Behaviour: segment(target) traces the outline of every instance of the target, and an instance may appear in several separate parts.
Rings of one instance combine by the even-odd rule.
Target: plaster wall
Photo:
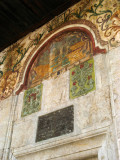
[[[48,159],[66,155],[67,153],[72,154],[78,150],[80,150],[75,147],[82,145],[82,146],[86,145],[88,150],[88,147],[91,153],[94,148],[100,148],[105,143],[107,135],[110,131],[110,126],[113,126],[113,122],[111,102],[111,84],[109,75],[110,70],[110,66],[108,58],[111,56],[112,58],[112,52],[104,56],[101,54],[94,57],[95,71],[96,90],[89,93],[88,94],[72,100],[69,99],[69,70],[59,75],[58,77],[43,81],[43,87],[42,102],[41,111],[25,117],[21,119],[21,112],[23,104],[22,102],[23,100],[24,92],[21,92],[18,98],[16,109],[16,114],[13,132],[12,141],[12,150],[20,160],[34,159],[38,160],[40,156],[42,160],[43,159]],[[58,137],[35,143],[38,118],[40,116],[57,110],[71,105],[75,106],[74,107],[74,132],[69,134]],[[116,144],[113,143],[115,134],[116,133],[112,132],[112,142],[109,142],[112,144],[112,148],[110,148],[110,151],[115,152],[111,154],[110,160],[112,160],[114,155],[114,160],[116,159]],[[29,151],[30,148],[34,148],[33,150],[37,153],[32,154],[32,151]],[[35,148],[39,146],[41,152],[38,152]],[[25,156],[24,150],[25,152],[27,148],[29,154]],[[104,154],[106,154],[107,147],[102,150],[104,150]],[[86,153],[83,153],[83,158],[86,158]],[[70,140],[78,141],[73,144]],[[92,155],[93,156],[97,156],[98,150],[97,153]],[[102,156],[103,152],[99,151],[102,152],[98,155]],[[88,142],[92,140],[92,145]],[[70,142],[68,145],[62,144]],[[110,141],[111,137],[109,136],[108,140]],[[77,140],[78,136],[81,141]],[[57,144],[57,148],[53,147]],[[53,149],[49,149],[50,146]],[[91,156],[88,153],[88,157]],[[54,153],[53,155],[52,150]]]
[[[40,156],[42,160],[43,159],[55,159],[56,156],[59,160],[61,156],[65,157],[69,152],[70,156],[66,159],[74,158],[73,157],[77,159],[81,157],[84,159],[91,156],[96,156],[100,159],[106,159],[117,160],[118,158],[117,153],[120,141],[120,130],[119,125],[120,119],[119,94],[119,74],[120,74],[118,69],[120,66],[119,59],[120,61],[120,52],[119,54],[120,47],[118,47],[109,52],[105,55],[101,54],[96,56],[94,56],[95,74],[96,90],[91,92],[86,95],[76,98],[72,100],[69,99],[69,70],[59,75],[58,77],[46,80],[43,81],[43,90],[41,110],[38,112],[28,116],[21,118],[21,113],[23,104],[23,100],[24,92],[21,92],[17,98],[16,109],[15,113],[13,130],[11,148],[12,155],[21,160],[33,159],[37,160]],[[74,105],[74,132],[69,134],[47,140],[41,142],[35,143],[37,124],[39,116],[52,112],[70,105]],[[1,142],[0,140],[1,158],[2,158],[3,149],[5,144],[9,119],[11,114],[11,107],[13,103],[13,97],[11,97],[6,100],[0,102],[1,109],[0,118],[1,123],[0,127],[1,131]],[[80,146],[82,146],[82,154],[74,155],[77,150],[80,152]],[[83,152],[85,143],[90,153]],[[93,151],[94,148],[98,148],[97,151]],[[75,143],[71,142],[75,140]],[[59,146],[56,148],[55,146]]]
[[[9,118],[10,118],[9,115],[10,117],[10,112],[12,101],[12,97],[10,97],[6,100],[0,101],[0,159],[2,159],[3,149],[6,149],[4,148],[5,144],[5,142],[7,133]]]
[[[22,58],[20,56],[20,63],[17,67],[16,59],[13,58],[14,64],[12,72],[7,72],[4,68],[8,67],[8,71],[10,68],[6,65],[9,60],[9,55],[4,64],[0,65],[0,70],[4,73],[2,78],[0,77],[0,131],[0,160],[50,160],[98,160],[120,160],[120,89],[120,56],[119,37],[119,27],[116,23],[113,26],[113,22],[119,22],[119,2],[116,0],[108,2],[107,0],[102,1],[98,1],[82,1],[51,21],[50,22],[34,32],[28,35],[12,46],[0,54],[6,56],[6,52],[13,55],[13,57],[19,57],[22,51],[27,51]],[[77,19],[82,27],[87,24],[87,28],[92,32],[95,31],[97,36],[100,31],[100,37],[109,42],[106,43],[107,53],[105,54],[100,53],[100,54],[93,56],[94,61],[96,89],[83,96],[73,99],[69,99],[70,85],[70,73],[69,69],[57,76],[42,81],[43,85],[41,110],[25,117],[21,117],[24,97],[24,89],[19,95],[15,95],[14,88],[19,86],[19,79],[22,79],[21,75],[26,76],[22,73],[26,68],[23,67],[28,63],[25,62],[30,59],[41,44],[41,38],[44,38],[50,31],[50,26],[54,30],[65,22],[63,20],[64,15],[68,16],[69,24],[74,22],[72,21]],[[65,134],[61,136],[38,142],[35,142],[37,129],[38,117],[69,106],[74,105],[74,131],[68,134]],[[98,5],[97,12],[91,13],[91,9]],[[4,86],[4,82],[7,83],[6,75],[8,75],[8,80],[11,84],[8,83],[8,88]],[[102,41],[98,38],[95,39],[95,43],[99,41],[98,45]],[[83,10],[79,16],[78,14],[79,9]],[[112,17],[108,19],[107,14]],[[100,12],[100,5],[103,12]],[[104,4],[101,7],[100,2]],[[84,21],[89,19],[89,23],[88,22]],[[99,30],[95,30],[95,25],[96,27]],[[48,37],[53,34],[49,33]],[[113,29],[117,26],[116,30]],[[23,50],[19,50],[22,48],[23,46]],[[19,72],[19,76],[16,74]],[[10,97],[9,94],[13,94]],[[2,59],[1,55],[0,59]]]
[[[118,138],[117,142],[119,149],[119,156],[120,154],[120,124],[119,126],[120,122],[120,108],[119,95],[120,97],[119,89],[120,85],[119,70],[118,68],[120,67],[120,47],[116,48],[114,50],[110,51],[108,55],[110,63],[110,79],[111,89],[112,95],[111,99],[112,98],[113,114],[113,115],[115,122],[116,125],[115,128],[117,134],[117,138]]]

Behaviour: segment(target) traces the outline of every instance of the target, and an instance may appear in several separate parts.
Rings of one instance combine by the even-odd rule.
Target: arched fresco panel
[[[88,35],[88,34],[84,32],[79,30],[80,31],[70,31],[64,32],[50,40],[42,49],[38,50],[38,54],[33,63],[30,70],[28,78],[27,86],[27,90],[25,91],[23,105],[22,116],[25,116],[35,112],[39,111],[41,107],[42,87],[42,80],[47,79],[50,77],[59,76],[59,74],[63,71],[67,71],[65,70],[70,69],[70,91],[68,94],[70,95],[70,99],[76,98],[80,96],[84,95],[91,91],[95,90],[95,81],[94,70],[93,51],[93,43],[91,39]]]
[[[35,61],[34,62],[31,68],[28,80],[28,88],[31,87],[32,87],[40,83],[42,80],[47,78],[53,74],[57,73],[56,74],[56,75],[60,73],[60,71],[69,66],[74,64],[79,61],[84,61],[88,59],[92,56],[93,52],[92,44],[91,40],[87,34],[83,32],[79,31],[72,31],[74,32],[69,32],[65,33],[54,39],[48,44],[45,47],[39,54]]]

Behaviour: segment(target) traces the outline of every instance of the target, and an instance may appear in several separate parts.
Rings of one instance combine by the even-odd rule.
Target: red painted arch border
[[[24,89],[26,89],[27,85],[27,83],[31,67],[33,64],[38,55],[44,48],[44,47],[54,39],[59,36],[67,32],[74,31],[80,31],[84,32],[88,35],[92,42],[93,50],[93,55],[95,55],[101,53],[105,53],[107,52],[106,49],[102,49],[98,46],[95,46],[95,41],[91,32],[87,29],[83,27],[69,27],[71,28],[66,28],[57,33],[55,33],[55,31],[59,30],[60,29],[54,30],[54,32],[52,32],[51,32],[42,40],[41,41],[39,44],[39,45],[43,43],[44,43],[39,49],[38,47],[40,46],[37,46],[32,50],[30,54],[27,58],[23,67],[23,69],[20,76],[19,83],[22,81],[23,76],[25,68],[29,59],[32,55],[34,52],[35,54],[32,58],[30,61],[30,63],[29,63],[25,72],[24,80],[22,84],[21,84],[19,88],[16,92],[16,94],[18,94]],[[43,42],[48,38],[49,38],[45,43]],[[49,36],[52,34],[53,34],[53,37],[52,35],[50,39]],[[103,42],[105,42],[104,45],[107,44],[104,40]],[[36,49],[38,51],[35,53]],[[71,24],[75,24],[77,23],[73,23]],[[65,26],[69,25],[67,24],[68,25],[63,25]],[[101,38],[100,41],[102,41]],[[61,26],[60,28],[62,28]],[[97,33],[98,35],[98,32]],[[95,35],[96,37],[96,34]]]

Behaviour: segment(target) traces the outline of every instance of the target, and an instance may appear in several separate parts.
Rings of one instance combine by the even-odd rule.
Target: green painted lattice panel
[[[40,110],[41,108],[42,91],[43,85],[41,85],[43,84],[39,85],[33,88],[31,88],[25,91],[24,95],[23,106],[22,112],[21,116],[23,117],[31,114]]]
[[[76,66],[70,70],[70,99],[73,99],[86,94],[94,90],[95,90],[95,80],[94,65],[94,60],[92,59],[89,60],[81,64]]]

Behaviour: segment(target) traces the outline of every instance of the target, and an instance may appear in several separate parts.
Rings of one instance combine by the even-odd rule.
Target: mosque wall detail
[[[119,70],[120,66],[120,42],[119,37],[120,29],[119,25],[120,19],[120,1],[116,0],[87,0],[83,0],[52,20],[42,27],[31,33],[2,52],[0,56],[0,134],[0,160],[16,159],[17,160],[49,160],[47,159],[61,160],[74,159],[91,160],[92,156],[96,160],[117,160],[120,153],[120,129],[119,125],[120,119],[120,109],[119,98],[120,74]]]
[[[40,51],[38,51],[38,55],[34,62],[33,63],[29,74],[27,86],[28,90],[24,92],[24,98],[22,116],[25,116],[40,110],[40,105],[42,98],[42,87],[44,87],[44,85],[42,85],[42,81],[46,79],[48,79],[52,76],[53,77],[57,76],[59,79],[59,75],[63,72],[65,72],[68,68],[72,68],[70,70],[70,79],[69,86],[70,84],[70,89],[69,93],[70,99],[84,95],[91,91],[95,90],[95,83],[94,64],[94,60],[89,58],[93,57],[93,49],[92,42],[90,38],[85,32],[78,31],[74,31],[72,32],[68,32],[61,35],[51,41]],[[40,84],[41,82],[41,86],[35,86]],[[78,65],[76,67],[76,64],[80,64]]]

